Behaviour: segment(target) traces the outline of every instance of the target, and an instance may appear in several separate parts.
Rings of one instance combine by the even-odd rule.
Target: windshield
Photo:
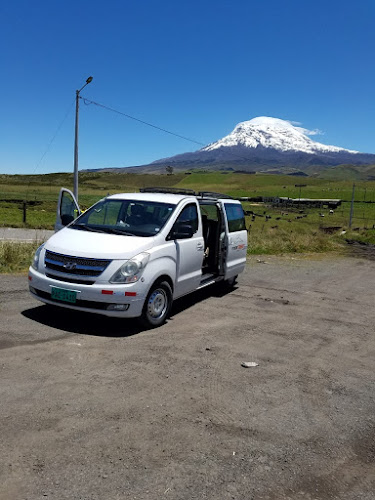
[[[174,209],[175,205],[164,203],[146,201],[103,199],[80,216],[74,223],[69,226],[71,229],[91,231],[103,233],[136,236],[153,236],[159,232],[168,220]]]

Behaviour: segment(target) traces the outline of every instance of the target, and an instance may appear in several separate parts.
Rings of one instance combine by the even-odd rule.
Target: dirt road
[[[368,500],[375,499],[375,302],[374,298],[375,262],[351,258],[334,257],[322,259],[266,259],[266,265],[253,258],[235,290],[225,295],[209,290],[176,302],[169,323],[153,331],[141,331],[135,322],[123,322],[63,311],[51,310],[28,297],[26,277],[0,275],[0,365],[1,371],[0,500],[68,499],[101,500],[123,499],[224,500],[228,499],[309,500],[317,499]],[[243,368],[241,362],[258,362],[258,367]]]
[[[31,243],[36,242],[43,242],[55,233],[51,230],[37,229],[13,228],[4,227],[0,227],[0,241],[10,241],[27,242]]]

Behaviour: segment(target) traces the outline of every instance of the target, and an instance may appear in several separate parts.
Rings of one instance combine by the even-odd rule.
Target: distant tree
[[[168,176],[169,175],[173,175],[174,169],[174,167],[172,166],[167,166],[165,168]]]

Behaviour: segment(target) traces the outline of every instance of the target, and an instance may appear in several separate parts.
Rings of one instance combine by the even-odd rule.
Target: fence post
[[[353,183],[352,196],[350,212],[349,227],[350,230],[352,226],[353,213],[354,209],[354,205],[355,187],[355,183]]]
[[[26,212],[27,202],[25,201],[23,201],[23,223],[26,223]]]

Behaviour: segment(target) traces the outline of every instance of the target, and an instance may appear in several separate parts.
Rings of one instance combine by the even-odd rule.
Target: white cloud
[[[296,127],[299,131],[306,135],[311,136],[320,135],[324,135],[324,132],[319,129],[310,130],[299,126],[299,125],[303,125],[299,122],[290,121],[289,123]]]

